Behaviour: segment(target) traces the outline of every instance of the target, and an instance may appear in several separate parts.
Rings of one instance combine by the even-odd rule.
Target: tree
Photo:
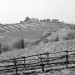
[[[2,50],[4,52],[10,51],[10,46],[8,45],[2,45],[1,51]]]
[[[75,38],[75,33],[71,32],[69,32],[66,37],[62,38],[65,40],[70,40]]]
[[[57,36],[53,39],[51,39],[51,42],[58,42],[59,40],[59,36]]]
[[[23,38],[21,39],[17,40],[19,41],[14,42],[13,47],[17,49],[24,49],[25,48],[24,39]]]
[[[22,50],[24,47],[24,39],[22,37],[21,46]]]

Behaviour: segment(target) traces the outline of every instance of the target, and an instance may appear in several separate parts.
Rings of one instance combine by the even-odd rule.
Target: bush
[[[24,49],[25,48],[24,43],[23,37],[22,39],[17,40],[19,41],[14,42],[13,47],[17,49]]]
[[[51,42],[55,42],[59,41],[59,37],[57,35],[55,38],[51,40]]]
[[[8,45],[2,45],[2,49],[1,47],[2,52],[5,52],[10,51],[10,46]]]
[[[54,39],[54,43],[55,42],[59,41],[59,37],[58,36]]]
[[[62,38],[65,40],[70,40],[75,38],[75,33],[71,32],[69,32],[66,37]]]
[[[28,41],[24,41],[23,37],[22,39],[18,39],[17,41],[13,43],[13,47],[16,49],[23,49],[27,47],[30,42]]]

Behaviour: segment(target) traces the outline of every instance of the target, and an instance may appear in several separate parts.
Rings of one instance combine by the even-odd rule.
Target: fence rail
[[[11,72],[15,71],[16,75],[18,75],[18,72],[21,71],[25,71],[26,72],[32,70],[36,70],[41,68],[41,71],[44,72],[45,70],[45,68],[51,68],[57,66],[62,66],[62,69],[64,64],[65,68],[69,68],[69,67],[70,66],[70,68],[73,68],[74,67],[75,69],[75,64],[74,66],[75,63],[75,59],[74,60],[71,58],[75,58],[75,57],[74,54],[75,56],[75,51],[71,51],[65,50],[67,51],[63,51],[54,53],[48,53],[48,52],[35,55],[28,56],[24,56],[19,58],[15,58],[8,60],[1,60],[0,63],[2,64],[3,63],[2,67],[0,64],[0,73],[4,71],[5,72]],[[72,66],[69,65],[74,65]],[[73,60],[70,60],[71,59]],[[9,64],[6,64],[7,63]]]

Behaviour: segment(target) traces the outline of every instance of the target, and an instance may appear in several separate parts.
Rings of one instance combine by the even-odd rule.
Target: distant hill
[[[59,37],[59,40],[62,41],[63,39],[64,38],[68,36],[66,35],[72,32],[73,32],[75,36],[75,31],[70,29],[63,28],[61,29],[60,29],[54,33],[52,33],[52,35],[47,37],[47,39],[56,39],[54,38]]]
[[[54,53],[67,50],[70,51],[75,51],[75,25],[73,24],[69,24],[62,22],[61,22],[56,19],[52,20],[48,19],[40,20],[40,21],[37,19],[33,18],[31,19],[27,17],[25,21],[21,21],[20,23],[12,24],[5,24],[7,25],[0,24],[0,44],[1,42],[3,46],[5,44],[9,46],[10,44],[10,50],[5,51],[7,52],[3,51],[2,52],[0,55],[0,60],[6,60],[11,59],[15,57],[18,58],[18,57],[27,56],[38,54],[46,52],[53,53]],[[13,48],[13,43],[15,43],[18,39],[22,39],[23,36],[24,42],[28,41],[27,42],[26,47],[23,49],[19,48],[21,49],[17,48],[19,49],[16,48]],[[59,52],[57,56],[57,54],[53,55],[51,53],[51,57],[52,56],[58,57],[60,55],[60,57],[63,53],[60,54],[60,53]],[[4,65],[6,64],[8,63],[4,63]],[[1,47],[2,49],[2,46]],[[35,60],[35,57],[34,58]]]
[[[61,22],[55,19],[52,20],[48,19],[40,20],[40,21],[37,19],[33,18],[29,18],[29,20],[27,17],[25,21],[21,21],[20,23],[10,24],[0,24],[0,33],[10,32],[23,31],[30,30],[43,29],[56,29],[65,27],[67,25],[63,22]]]
[[[65,41],[63,39],[67,34],[67,33],[71,31],[75,31],[75,25],[74,24],[70,24],[63,22],[58,21],[60,20],[54,19],[52,20],[48,19],[40,20],[33,18],[27,18],[26,20],[19,22],[21,23],[9,24],[0,24],[0,43],[10,45],[15,41],[22,38],[22,37],[26,40],[32,41],[30,42],[30,46],[39,46],[40,43],[45,44],[51,43],[57,41],[55,42],[59,42],[57,40],[61,41]]]
[[[0,42],[4,43],[8,43],[7,44],[11,42],[17,38],[18,40],[18,38],[22,38],[22,37],[26,39],[33,40],[37,39],[38,37],[42,36],[45,31],[49,31],[53,32],[54,30],[54,32],[58,30],[59,28],[63,28],[65,25],[65,24],[58,21],[59,20],[54,20],[50,21],[49,19],[45,20],[47,19],[43,20],[40,20],[40,21],[37,19],[33,18],[29,18],[29,20],[27,17],[25,21],[21,21],[20,23],[10,24],[0,24],[0,36],[1,34]]]

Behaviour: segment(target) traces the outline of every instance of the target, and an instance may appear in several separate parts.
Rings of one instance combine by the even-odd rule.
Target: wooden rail
[[[0,64],[0,73],[3,72],[7,72],[5,73],[10,72],[14,72],[15,70],[16,75],[18,75],[19,70],[21,72],[22,71],[26,72],[31,71],[31,72],[36,70],[37,72],[37,69],[41,69],[42,72],[44,72],[46,68],[52,69],[50,68],[57,66],[62,66],[62,68],[64,68],[63,66],[65,66],[65,68],[69,69],[67,68],[71,68],[73,67],[69,65],[73,64],[74,65],[73,68],[75,66],[74,63],[75,65],[75,60],[71,60],[69,59],[74,58],[75,52],[75,51],[71,51],[65,50],[67,51],[63,51],[54,53],[48,53],[48,52],[40,54],[28,56],[26,57],[24,56],[19,58],[15,58],[8,60],[4,60],[0,61],[1,64],[4,63],[2,66]],[[5,64],[8,63],[8,65]]]

